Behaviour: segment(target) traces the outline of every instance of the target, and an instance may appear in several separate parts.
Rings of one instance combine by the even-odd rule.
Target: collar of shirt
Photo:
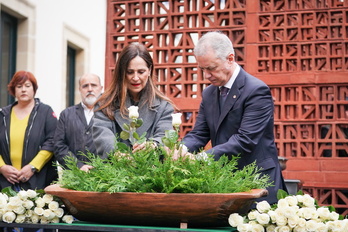
[[[89,109],[82,101],[81,104],[84,110],[84,114],[87,122],[87,124],[89,124],[94,114],[94,109]]]
[[[240,67],[236,62],[236,67],[233,73],[231,78],[229,80],[224,86],[230,89],[231,89],[232,86],[236,78],[240,71]]]

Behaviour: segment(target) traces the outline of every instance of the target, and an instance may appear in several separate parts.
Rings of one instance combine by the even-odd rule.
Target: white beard
[[[89,96],[85,98],[85,103],[87,106],[91,106],[96,102],[97,98],[97,97],[90,95],[92,96]]]

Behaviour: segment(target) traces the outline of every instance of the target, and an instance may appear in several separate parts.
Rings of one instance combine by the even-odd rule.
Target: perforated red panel
[[[275,104],[275,132],[279,155],[289,158],[287,169],[283,172],[286,178],[303,180],[304,187],[313,183],[325,184],[331,182],[337,183],[341,186],[348,186],[346,179],[339,177],[348,175],[348,25],[348,1],[336,0],[258,0],[253,1],[239,0],[168,0],[116,1],[108,0],[106,72],[106,86],[112,77],[112,72],[118,54],[126,44],[135,41],[144,43],[152,53],[155,63],[155,74],[159,88],[174,101],[184,114],[181,136],[191,130],[196,118],[202,91],[209,83],[202,77],[202,73],[198,69],[192,52],[195,43],[202,34],[211,30],[221,30],[229,36],[234,44],[237,62],[250,73],[265,81],[271,88]],[[328,166],[324,164],[329,160],[334,165]]]

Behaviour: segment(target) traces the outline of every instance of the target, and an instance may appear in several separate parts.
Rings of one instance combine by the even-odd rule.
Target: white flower
[[[14,212],[7,212],[2,216],[2,220],[7,223],[11,223],[14,222],[15,218],[16,218],[16,216]]]
[[[279,201],[278,199],[278,208],[282,208],[289,207],[288,201],[284,199],[280,199]]]
[[[290,232],[291,230],[291,228],[285,225],[283,226],[281,226],[275,230],[278,232]]]
[[[63,222],[70,224],[74,221],[74,218],[70,215],[64,215],[62,219]]]
[[[284,198],[286,199],[285,200],[288,202],[289,206],[296,206],[298,204],[298,200],[297,200],[296,196],[288,196]]]
[[[53,219],[56,215],[55,214],[52,210],[48,209],[46,209],[43,211],[43,215],[46,219],[50,220]]]
[[[276,224],[279,226],[285,226],[287,223],[287,218],[284,216],[280,215],[276,215]]]
[[[270,221],[270,216],[268,214],[264,213],[260,214],[258,214],[256,218],[257,222],[262,225],[265,225],[269,223]]]
[[[36,207],[41,208],[43,208],[45,206],[45,202],[42,197],[40,197],[35,200],[36,206]]]
[[[318,222],[317,225],[316,232],[328,232],[328,226],[322,222]]]
[[[266,228],[266,232],[275,232],[276,230],[276,226],[272,224],[270,226],[269,224]]]
[[[48,204],[53,201],[53,195],[49,194],[45,194],[45,196],[44,194],[42,198],[45,203]]]
[[[56,217],[61,218],[64,214],[64,210],[62,208],[58,208],[58,209],[52,211],[55,213]]]
[[[257,215],[261,214],[257,211],[255,210],[253,210],[249,212],[247,216],[249,220],[256,220],[257,216]]]
[[[181,117],[182,115],[182,113],[175,113],[171,115],[172,117],[172,125],[174,128],[178,128],[182,123]]]
[[[30,200],[27,200],[23,201],[23,206],[27,209],[32,209],[34,206],[34,202]]]
[[[276,221],[276,217],[277,213],[275,211],[271,210],[267,212],[271,219],[272,223],[275,223]]]
[[[55,201],[53,201],[48,204],[48,208],[53,211],[54,210],[58,209],[59,207],[59,203]]]
[[[239,225],[243,224],[244,219],[243,218],[243,217],[236,213],[234,213],[230,215],[228,219],[229,224],[233,227],[237,227]]]
[[[249,231],[256,232],[264,232],[265,230],[263,226],[259,224],[252,224],[251,226],[251,230]]]
[[[59,223],[60,222],[60,218],[56,217],[55,216],[52,220],[51,218],[51,223]]]
[[[40,224],[48,224],[49,222],[49,221],[46,217],[42,216],[40,218]]]
[[[3,194],[0,194],[0,207],[1,209],[5,207],[7,205],[7,201],[8,199],[7,195]]]
[[[129,118],[132,119],[137,119],[139,116],[138,110],[138,106],[131,106],[128,108],[129,112]]]
[[[306,231],[306,228],[305,227],[297,226],[294,228],[293,227],[293,232],[302,232]]]
[[[22,214],[19,215],[18,214],[15,220],[15,223],[24,223],[26,219],[26,216]]]
[[[34,209],[34,213],[40,216],[43,215],[44,211],[44,209],[40,207],[35,207]]]
[[[331,212],[330,215],[330,219],[334,221],[339,219],[339,214],[335,212]]]
[[[31,217],[33,214],[33,210],[27,210],[25,213],[26,218],[27,217]]]
[[[250,224],[241,224],[237,226],[237,230],[240,232],[250,232],[252,227],[252,225]]]
[[[30,189],[28,190],[27,191],[28,198],[35,198],[37,196],[37,192],[33,190]]]
[[[14,207],[21,206],[22,204],[22,200],[17,196],[12,196],[14,197],[10,197],[8,203],[8,205]]]
[[[305,194],[303,197],[303,203],[305,207],[315,207],[315,199],[310,196],[309,194]]]
[[[326,207],[321,207],[317,209],[317,211],[319,218],[323,220],[327,220],[330,219],[331,213],[330,215],[330,210]]]
[[[306,222],[306,227],[305,225],[306,231],[311,232],[316,232],[317,230],[318,224],[319,223],[314,220],[309,220],[307,221]]]
[[[40,216],[36,214],[33,214],[30,218],[31,222],[35,224],[39,223],[40,219]]]
[[[23,200],[26,200],[28,197],[27,191],[23,190],[20,190],[17,194],[18,197]]]
[[[300,220],[300,219],[297,215],[293,215],[289,217],[288,218],[288,226],[291,228],[293,228],[297,226]]]
[[[20,206],[15,207],[13,210],[14,213],[19,214],[24,214],[26,210],[25,207],[24,208],[21,204]]]
[[[256,208],[260,213],[264,213],[269,211],[271,208],[270,204],[266,201],[260,201],[262,202],[258,202],[256,206]]]

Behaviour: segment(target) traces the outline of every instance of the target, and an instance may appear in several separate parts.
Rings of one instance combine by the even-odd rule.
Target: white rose
[[[328,232],[328,226],[322,222],[318,222],[317,225],[316,232]]]
[[[33,214],[33,210],[27,210],[24,215],[27,217],[31,217]]]
[[[28,190],[27,191],[28,198],[35,198],[37,196],[37,192],[33,190],[30,189]]]
[[[259,224],[264,225],[268,224],[270,221],[270,216],[268,214],[264,213],[257,215],[257,218],[256,219]]]
[[[275,231],[279,232],[290,232],[291,230],[291,228],[285,225],[284,226],[280,226],[278,229],[278,230]]]
[[[13,212],[7,212],[2,216],[2,220],[7,223],[13,223],[16,217],[15,213]]]
[[[291,228],[293,228],[297,226],[299,222],[300,218],[296,215],[291,215],[293,216],[288,217],[288,226]]]
[[[182,113],[173,113],[175,114],[171,114],[172,118],[172,125],[174,128],[178,128],[182,123],[181,117],[182,115]]]
[[[298,227],[297,225],[294,229],[293,227],[293,232],[302,232],[306,231],[306,228],[304,227],[302,227],[298,225]]]
[[[281,208],[289,207],[288,201],[284,199],[280,199],[279,201],[278,199],[278,209]]]
[[[2,194],[0,194],[0,208],[4,208],[7,204],[7,199],[9,198],[7,198]]]
[[[285,200],[288,202],[289,206],[296,206],[298,203],[298,201],[296,197],[294,196],[289,196],[285,197]]]
[[[259,224],[251,224],[251,230],[249,231],[256,232],[264,232],[265,230],[263,226]]]
[[[30,200],[27,200],[23,201],[23,206],[27,209],[32,209],[34,206],[34,202]]]
[[[26,210],[22,205],[20,206],[18,206],[13,209],[13,212],[17,214],[24,214]]]
[[[23,190],[20,190],[17,194],[18,197],[23,200],[26,200],[28,197],[27,191]]]
[[[299,218],[298,223],[297,223],[299,227],[304,228],[306,225],[306,220],[303,218]]]
[[[8,203],[9,206],[18,207],[16,206],[21,206],[22,204],[22,200],[17,196],[12,196],[14,197],[10,197]]]
[[[330,219],[330,210],[326,207],[321,207],[317,209],[317,211],[319,218],[323,220],[327,220]]]
[[[335,212],[331,212],[330,215],[330,219],[334,221],[339,219],[339,214]]]
[[[64,215],[62,219],[63,222],[70,224],[74,221],[74,219],[72,215]]]
[[[53,201],[48,204],[48,208],[53,211],[54,210],[58,209],[59,207],[59,203],[55,201]]]
[[[59,219],[60,218],[64,215],[64,210],[62,208],[58,208],[58,209],[52,211],[56,214],[56,215]]]
[[[303,203],[303,200],[304,196],[302,195],[297,195],[295,196],[297,199],[298,203]]]
[[[239,227],[237,226],[243,224],[244,218],[237,213],[234,213],[230,215],[228,219],[229,224],[233,227]]]
[[[53,201],[53,195],[49,194],[45,194],[45,196],[44,194],[42,198],[44,202],[48,204]]]
[[[247,232],[251,231],[252,225],[248,224],[241,224],[237,226],[237,230],[240,232]]]
[[[26,216],[22,214],[19,215],[18,214],[15,220],[15,223],[24,223],[26,219]]]
[[[313,214],[313,211],[317,211],[316,210],[312,208],[308,208],[307,207],[303,208],[300,208],[298,212],[298,216],[308,220],[312,218]]]
[[[249,220],[256,220],[257,216],[257,215],[261,214],[257,211],[255,210],[253,210],[249,212],[247,216]]]
[[[275,232],[276,230],[276,226],[271,224],[272,225],[268,225],[266,228],[266,232]]]
[[[305,207],[315,207],[315,199],[310,196],[311,195],[305,194],[303,197],[303,203]]]
[[[270,204],[266,201],[260,201],[262,202],[258,202],[256,206],[256,208],[260,213],[264,213],[269,211],[271,208]]]
[[[305,227],[307,231],[313,231],[313,232],[317,231],[318,224],[317,221],[313,220],[308,220],[307,222],[306,220],[306,225]]]
[[[276,217],[277,213],[275,211],[271,210],[266,213],[270,216],[272,223],[275,223],[276,221]]]
[[[43,215],[44,211],[44,209],[40,207],[35,207],[34,209],[34,213],[40,216]]]
[[[41,208],[43,208],[45,206],[45,202],[42,197],[40,197],[35,200],[36,206],[36,207]]]
[[[50,222],[46,217],[42,216],[40,216],[40,224],[48,224]]]
[[[51,223],[59,223],[60,221],[61,220],[57,217],[53,217],[55,218],[51,219]]]
[[[37,224],[39,222],[40,218],[40,216],[36,214],[34,214],[30,217],[30,221],[35,224]]]
[[[131,106],[128,108],[129,112],[129,118],[132,119],[137,119],[139,116],[138,110],[138,106]]]
[[[281,214],[288,218],[292,216],[297,214],[298,208],[296,207],[283,207],[285,208],[281,208],[282,213]]]
[[[285,226],[287,223],[287,218],[284,216],[280,215],[276,215],[276,222],[277,226]]]
[[[54,212],[53,213],[50,209],[46,209],[43,211],[43,215],[41,216],[45,216],[44,217],[48,219],[46,220],[51,220],[52,219],[56,216]]]

